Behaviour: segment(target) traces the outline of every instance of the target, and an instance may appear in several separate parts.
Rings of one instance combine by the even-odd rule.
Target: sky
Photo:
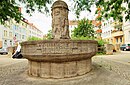
[[[46,34],[49,32],[47,31],[51,29],[51,24],[52,20],[51,16],[48,16],[44,14],[40,13],[37,11],[36,10],[33,14],[32,12],[32,16],[28,16],[30,15],[25,12],[25,9],[22,5],[22,13],[25,18],[31,23],[32,23],[39,29],[44,33],[42,34]],[[62,0],[65,1],[68,5],[68,6],[71,11],[69,11],[69,15],[68,16],[69,20],[76,20],[76,15],[74,13],[71,9],[71,6],[74,4],[69,0]],[[91,12],[93,13],[86,12],[88,11],[85,11],[81,12],[80,20],[81,19],[85,17],[89,17],[87,18],[92,19],[94,18],[94,11]],[[96,9],[93,5],[92,9],[95,10]],[[50,12],[49,14],[51,14],[51,10]],[[53,0],[55,1],[57,0]],[[50,8],[51,9],[51,5]]]

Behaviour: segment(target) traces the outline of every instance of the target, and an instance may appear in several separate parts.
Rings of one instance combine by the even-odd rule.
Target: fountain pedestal
[[[82,75],[90,71],[91,69],[91,57],[95,55],[97,51],[97,41],[91,40],[71,40],[69,36],[69,32],[68,13],[68,7],[66,3],[63,1],[59,0],[55,2],[54,3],[52,6],[52,33],[53,39],[51,40],[35,41],[31,41],[23,42],[22,45],[22,51],[21,51],[23,56],[28,59],[29,63],[29,75],[34,76],[45,78],[63,78],[74,77],[80,75]]]
[[[90,71],[91,69],[91,57],[95,55],[97,50],[97,43],[96,41],[88,40],[44,40],[42,41],[34,41],[26,42],[22,43],[22,53],[24,57],[28,59],[29,63],[29,75],[41,77],[48,78],[60,78],[73,77],[78,75],[82,75]]]

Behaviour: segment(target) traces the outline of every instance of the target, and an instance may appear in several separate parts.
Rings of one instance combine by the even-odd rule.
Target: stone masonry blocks
[[[82,75],[88,73],[91,69],[91,59],[86,59],[88,60],[76,61],[69,62],[57,63],[43,62],[39,62],[29,61],[29,75],[37,77],[48,78],[67,78],[74,77],[78,75]]]
[[[50,67],[51,75],[50,77],[55,78],[64,78],[64,63],[51,63],[51,69]]]
[[[41,65],[40,72],[41,70],[40,77],[49,78],[50,76],[50,72],[51,64],[49,63],[43,62],[45,63],[41,62],[40,63]]]

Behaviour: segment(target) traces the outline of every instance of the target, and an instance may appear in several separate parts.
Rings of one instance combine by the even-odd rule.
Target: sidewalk
[[[129,80],[130,82],[130,51],[121,51],[120,53],[116,53],[113,55],[100,55],[93,57],[93,61],[97,61],[95,62],[97,63],[102,67],[115,72],[120,75],[124,77],[124,78]]]
[[[93,58],[93,67],[92,71],[85,75],[72,78],[60,79],[43,79],[34,77],[30,77],[27,75],[28,63],[26,59],[19,59],[13,60],[10,58],[0,57],[0,61],[2,58],[2,62],[0,62],[0,85],[130,85],[130,81],[129,79],[130,77],[128,78],[124,76],[120,75],[112,68],[116,68],[118,67],[118,70],[123,69],[123,70],[127,69],[129,73],[130,71],[128,70],[130,70],[128,66],[123,65],[123,64],[111,61],[101,57],[95,56]],[[117,66],[118,64],[119,66]],[[120,74],[122,74],[121,72]],[[5,63],[2,63],[3,62]],[[3,65],[4,64],[6,65]]]
[[[99,66],[102,67],[106,69],[116,73],[128,80],[130,81],[130,64],[119,61],[112,60],[105,58],[101,57],[97,57],[97,56],[93,58],[93,61],[97,61],[95,62],[99,64],[97,65],[101,65]]]

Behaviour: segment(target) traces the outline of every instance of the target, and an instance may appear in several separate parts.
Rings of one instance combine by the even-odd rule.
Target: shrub
[[[28,41],[32,41],[43,40],[41,38],[35,37],[30,37],[29,36]]]

